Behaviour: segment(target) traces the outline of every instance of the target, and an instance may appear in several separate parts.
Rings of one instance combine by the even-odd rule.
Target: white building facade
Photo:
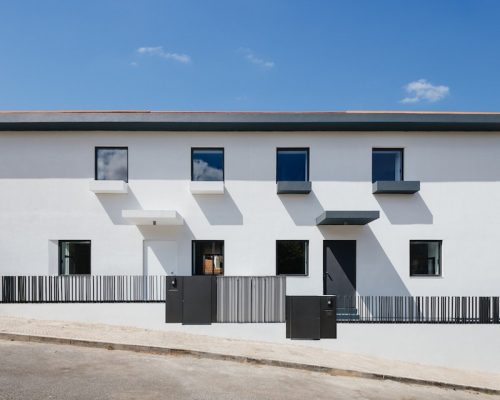
[[[268,113],[28,112],[0,114],[0,276],[77,274],[106,275],[167,275],[220,274],[227,276],[287,276],[287,294],[341,294],[413,296],[496,296],[500,279],[498,247],[500,240],[500,114],[354,113]]]

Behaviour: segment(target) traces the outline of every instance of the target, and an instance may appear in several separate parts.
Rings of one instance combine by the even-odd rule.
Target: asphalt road
[[[35,399],[177,399],[236,399],[240,400],[253,399],[309,399],[431,399],[435,400],[444,399],[500,399],[495,396],[410,385],[387,381],[378,381],[355,378],[334,377],[323,374],[289,369],[185,357],[171,357],[68,346],[4,341],[0,340],[0,399],[30,400]]]

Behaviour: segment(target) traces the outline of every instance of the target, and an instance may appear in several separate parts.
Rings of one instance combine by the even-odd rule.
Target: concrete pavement
[[[486,393],[500,394],[500,375],[467,371],[386,360],[378,358],[337,352],[304,346],[257,342],[183,333],[171,331],[155,331],[138,328],[56,321],[47,321],[9,317],[0,317],[0,338],[29,341],[48,341],[54,343],[71,343],[83,346],[111,348],[163,354],[183,354],[212,359],[251,362],[262,365],[279,366],[310,371],[316,371],[339,376],[354,376],[375,379],[389,379],[407,383],[417,383],[451,388],[476,389]]]
[[[50,344],[0,341],[0,400],[62,399],[66,400],[87,399],[210,399],[224,400],[229,399],[248,400],[261,399],[292,400],[308,398],[321,400],[384,399],[424,399],[443,400],[447,399],[466,400],[500,399],[500,397],[469,392],[388,381],[377,381],[359,378],[341,377],[307,371],[188,357],[167,357],[147,354]]]

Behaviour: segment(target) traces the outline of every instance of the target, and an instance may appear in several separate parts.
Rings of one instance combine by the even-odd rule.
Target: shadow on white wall
[[[278,196],[286,210],[296,225],[301,226],[316,226],[316,219],[323,211],[323,207],[312,190],[308,195],[294,194],[286,194]]]
[[[193,197],[207,219],[210,225],[243,225],[243,216],[237,205],[226,188],[224,195],[193,195]]]
[[[414,195],[396,194],[380,194],[374,196],[383,212],[387,217],[391,224],[433,224],[433,215],[428,207],[419,193],[412,194]]]
[[[393,263],[385,251],[382,245],[368,225],[360,226],[317,226],[325,240],[356,240],[357,253],[356,266],[356,289],[359,296],[412,296],[405,283],[402,279],[397,267]]]

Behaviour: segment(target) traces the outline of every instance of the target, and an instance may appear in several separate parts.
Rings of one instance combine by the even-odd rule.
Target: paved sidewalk
[[[55,321],[48,321],[10,317],[0,317],[0,339],[39,341],[73,344],[83,346],[147,352],[159,354],[185,354],[199,357],[247,362],[317,371],[342,376],[355,376],[374,379],[391,379],[404,382],[470,389],[476,388],[483,392],[500,394],[500,374],[493,374],[474,372],[387,360],[373,357],[338,352],[298,345],[277,344],[230,339],[168,331],[154,331],[130,327]]]

